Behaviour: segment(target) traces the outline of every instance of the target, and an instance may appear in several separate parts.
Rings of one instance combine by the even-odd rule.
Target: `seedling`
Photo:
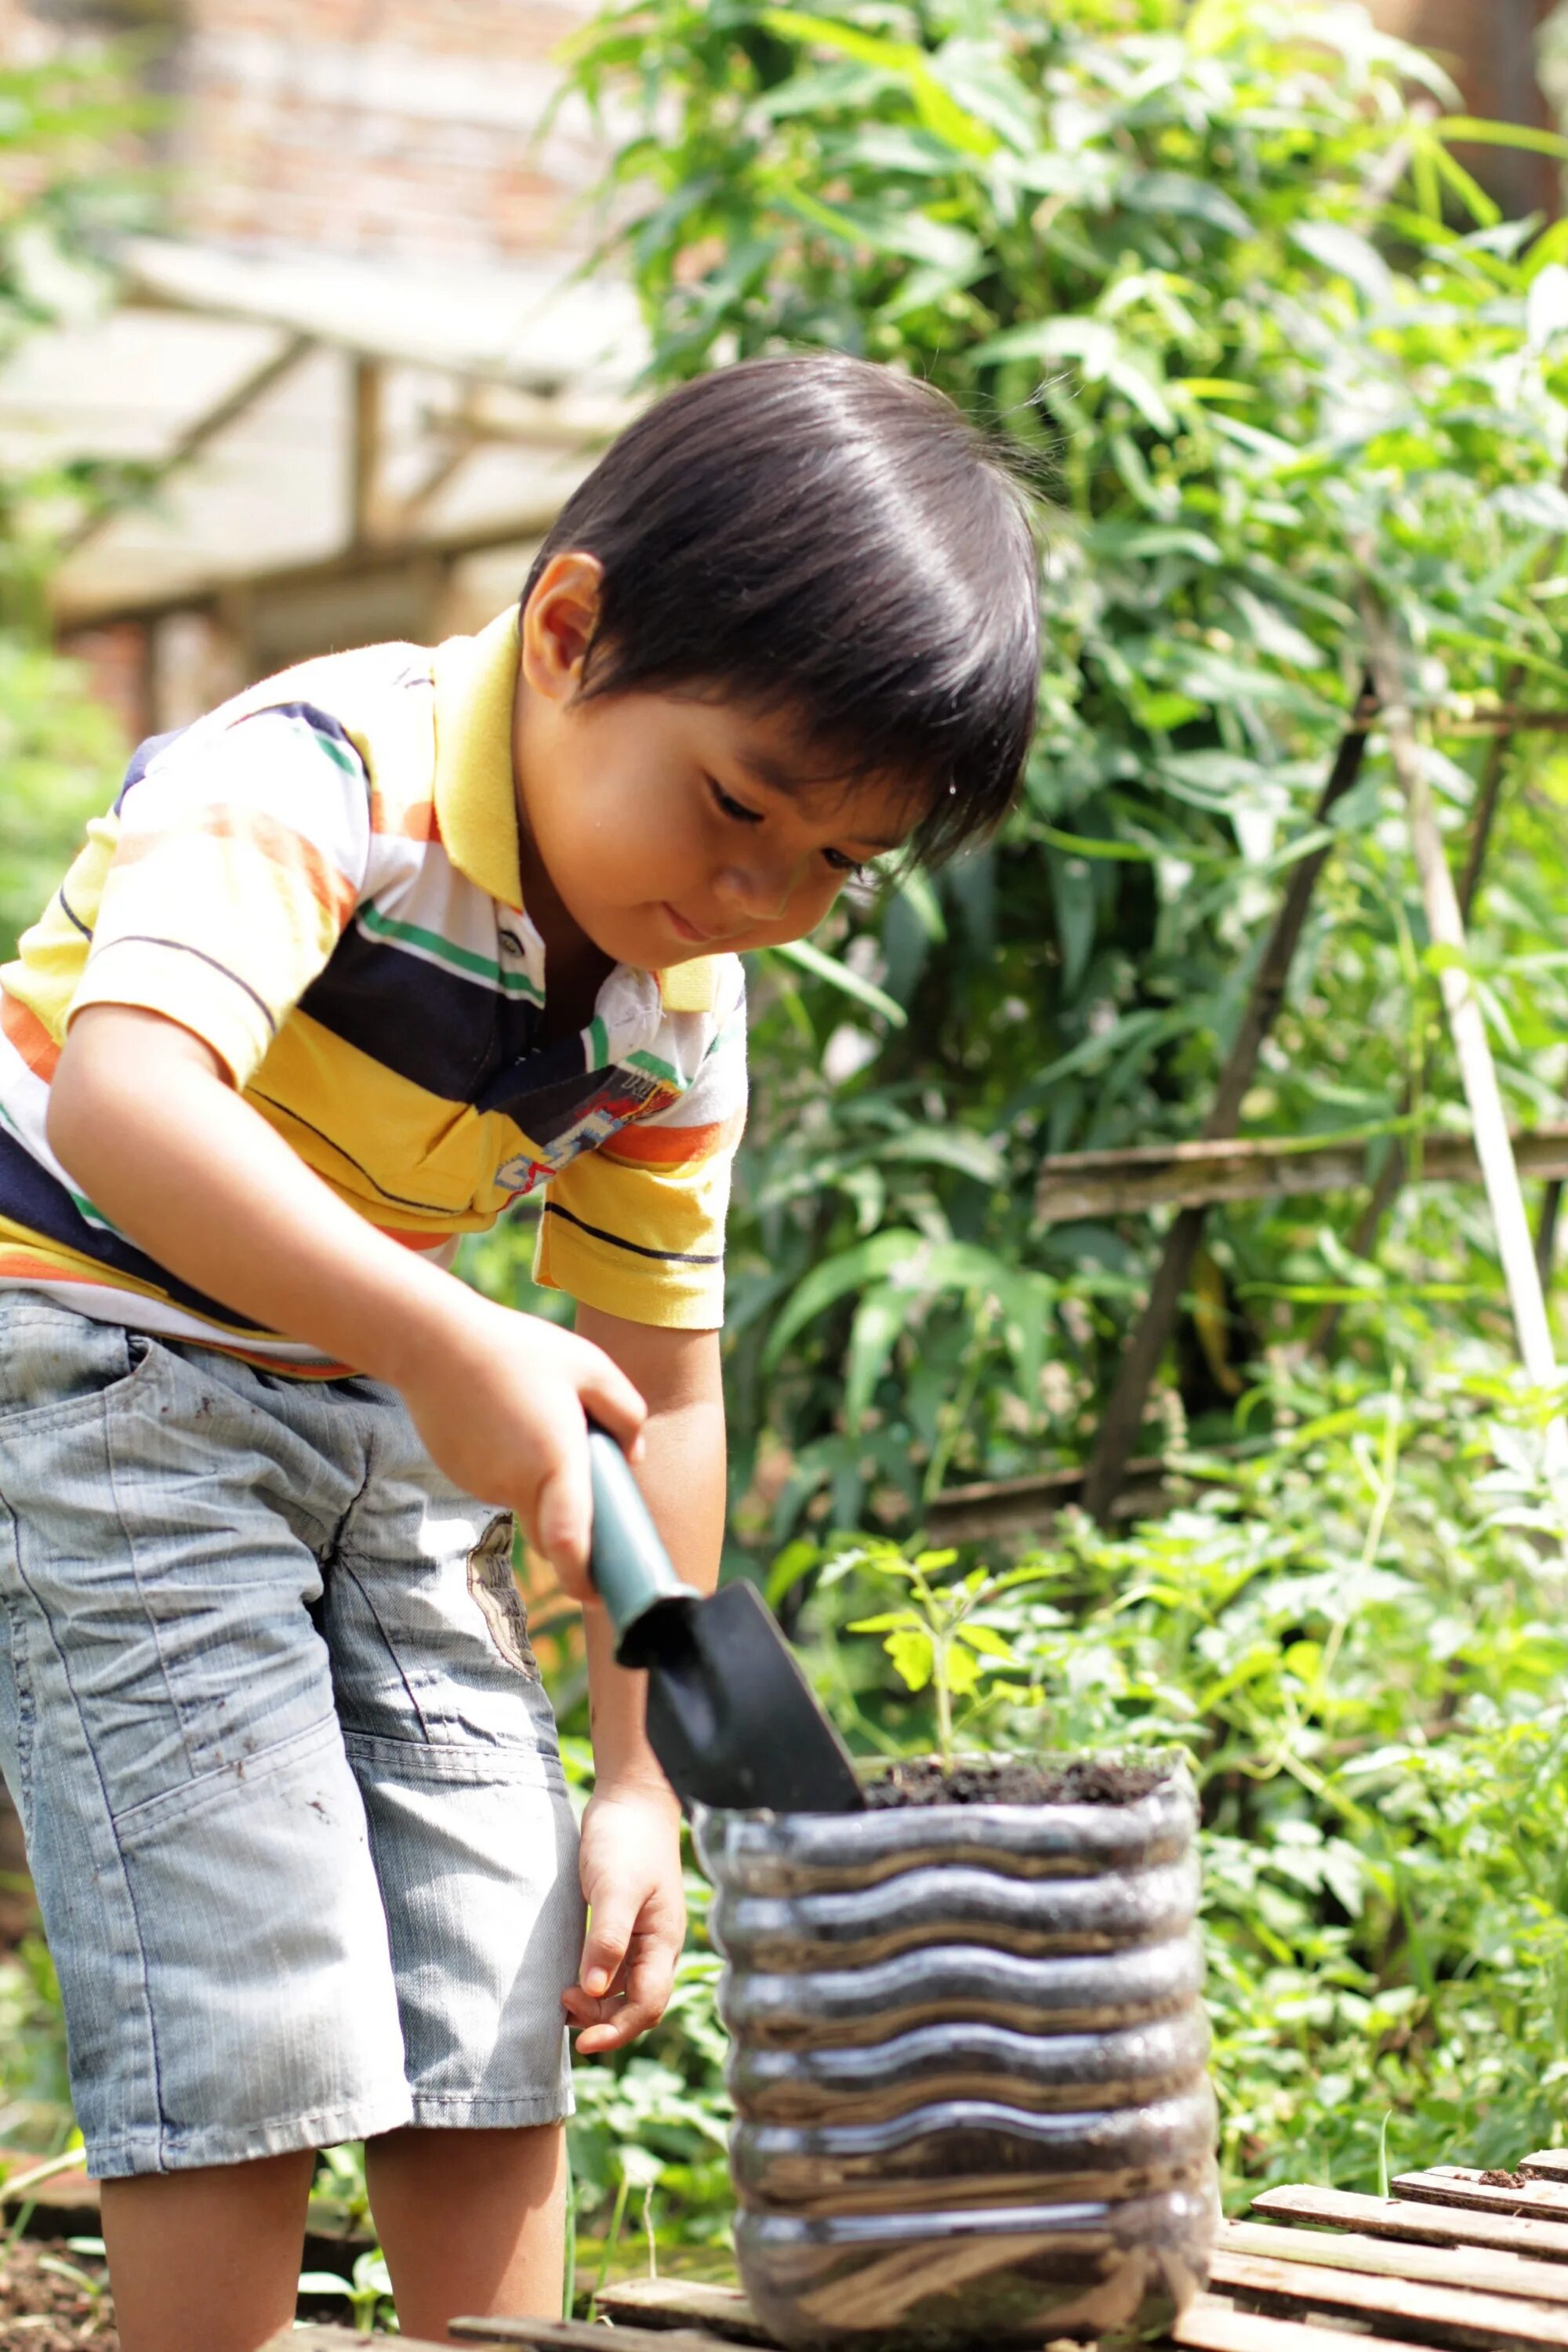
[[[384,2259],[378,2248],[363,2252],[355,2261],[352,2279],[346,2280],[335,2273],[310,2272],[300,2273],[297,2288],[300,2294],[342,2296],[347,2304],[354,2328],[367,2334],[384,2317],[383,2305],[390,2305],[393,2285]]]
[[[1006,1595],[1044,1580],[1047,1571],[1037,1564],[997,1574],[979,1567],[961,1578],[942,1580],[958,1559],[955,1549],[922,1550],[910,1559],[892,1543],[872,1539],[837,1556],[822,1573],[824,1584],[856,1570],[902,1583],[909,1591],[906,1604],[850,1623],[848,1632],[883,1634],[883,1647],[910,1693],[931,1687],[934,1700],[938,1752],[945,1768],[954,1761],[954,1700],[976,1699],[986,1677],[1027,1671],[1003,1630],[981,1615]]]

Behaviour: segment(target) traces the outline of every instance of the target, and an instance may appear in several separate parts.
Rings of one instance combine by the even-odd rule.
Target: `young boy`
[[[1023,497],[958,412],[927,388],[846,358],[743,364],[675,393],[633,425],[563,509],[513,614],[433,652],[386,645],[306,663],[137,752],[122,792],[4,976],[0,1125],[0,1759],[21,1811],[67,2014],[73,2093],[102,2208],[124,2352],[248,2352],[289,2323],[313,2149],[359,2137],[405,2332],[443,2339],[452,2315],[560,2309],[567,2020],[589,2053],[617,2048],[661,2014],[683,1931],[676,1805],[643,1739],[641,1679],[617,1670],[588,1587],[587,1414],[625,1444],[681,1575],[712,1584],[726,1492],[719,1355],[724,1205],[745,1097],[741,953],[808,933],[859,864],[904,845],[939,856],[989,830],[1013,796],[1031,730],[1037,685],[1036,560]],[[510,1566],[513,1514],[586,1610],[597,1786],[578,1842]],[[487,1303],[445,1270],[450,1247],[546,1182],[537,1275],[577,1301],[574,1333]]]

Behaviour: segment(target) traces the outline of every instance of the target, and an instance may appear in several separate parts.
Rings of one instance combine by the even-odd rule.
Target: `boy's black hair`
[[[666,396],[626,428],[566,503],[537,555],[523,593],[524,604],[551,557],[568,549],[594,555],[605,568],[601,609],[583,668],[584,698],[642,690],[728,697],[797,714],[836,777],[907,780],[915,817],[910,849],[931,863],[990,833],[1014,798],[1033,730],[1038,688],[1037,561],[1028,497],[1001,455],[946,397],[924,383],[847,356],[813,355],[750,361],[698,379]]]

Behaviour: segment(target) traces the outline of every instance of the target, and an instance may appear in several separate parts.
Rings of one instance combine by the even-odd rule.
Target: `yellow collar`
[[[512,714],[518,667],[517,609],[511,607],[475,636],[448,638],[435,650],[432,665],[435,686],[435,805],[441,840],[450,860],[488,895],[520,911],[522,906],[517,810],[512,765]]]
[[[434,652],[436,763],[433,790],[441,841],[451,862],[489,896],[520,911],[522,908],[518,819],[512,758],[512,720],[518,667],[518,610],[514,604],[474,636],[447,638]],[[665,1009],[673,1012],[710,1011],[717,981],[717,960],[708,957],[655,972]]]

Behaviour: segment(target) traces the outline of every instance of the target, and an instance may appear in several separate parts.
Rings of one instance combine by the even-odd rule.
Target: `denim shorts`
[[[572,2104],[561,1993],[576,1975],[584,1925],[574,1824],[552,1721],[510,1572],[511,1519],[451,1486],[432,1465],[395,1391],[366,1380],[303,1381],[89,1318],[33,1290],[0,1290],[0,1763],[23,1818],[45,1928],[63,1991],[73,2097],[92,2173],[109,2178],[231,2163],[405,2126],[522,2126],[559,2120]]]

